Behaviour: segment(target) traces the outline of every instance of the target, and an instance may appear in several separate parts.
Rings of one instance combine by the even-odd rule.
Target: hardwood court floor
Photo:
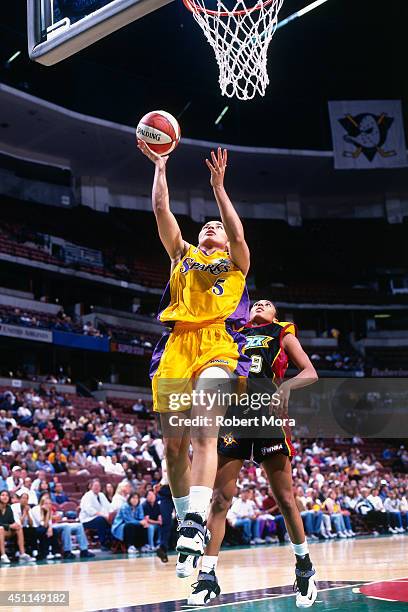
[[[182,580],[175,578],[175,556],[171,556],[168,564],[163,564],[154,555],[131,558],[119,556],[106,560],[37,564],[0,568],[1,590],[70,590],[70,607],[15,607],[0,608],[14,612],[30,610],[39,612],[68,610],[72,612],[118,610],[125,612],[171,612],[191,609],[185,601],[195,576]],[[408,576],[408,535],[335,541],[310,544],[310,555],[316,567],[320,593],[313,610],[319,611],[348,609],[354,612],[408,612]],[[271,545],[222,551],[217,573],[222,591],[221,600],[211,606],[213,611],[240,612],[285,612],[297,610],[291,588],[294,580],[294,562],[290,547]],[[363,583],[375,583],[370,587]]]

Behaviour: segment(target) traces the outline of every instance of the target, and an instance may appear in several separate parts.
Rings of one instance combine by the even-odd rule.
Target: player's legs
[[[202,561],[202,566],[197,581],[193,586],[193,590],[188,600],[188,604],[193,605],[202,605],[209,602],[220,594],[220,588],[215,573],[220,549],[225,533],[225,528],[226,516],[236,491],[236,482],[241,468],[243,464],[243,460],[218,455],[218,467],[217,474],[214,486],[214,491],[207,524],[211,534],[211,538],[209,543],[206,548]]]
[[[177,550],[181,553],[201,556],[209,539],[210,535],[205,525],[207,515],[212,495],[217,469],[217,441],[219,428],[216,424],[215,416],[219,413],[219,406],[213,402],[219,383],[224,384],[231,378],[228,370],[217,366],[211,366],[204,369],[197,378],[195,390],[200,401],[192,408],[191,417],[207,417],[208,421],[191,429],[191,442],[193,449],[193,457],[191,471],[191,484],[189,492],[189,501],[188,512],[180,529],[180,534],[177,544]]]
[[[264,460],[262,465],[266,473],[275,499],[285,520],[290,539],[293,544],[302,544],[306,539],[302,518],[296,504],[293,492],[292,471],[291,464],[288,456],[281,454],[276,454]]]
[[[217,449],[218,432],[219,428],[213,420],[211,425],[203,425],[203,427],[194,427],[192,430],[191,441],[193,449],[193,458],[191,476],[192,485],[204,486],[213,488],[216,476],[218,460]],[[225,385],[225,391],[229,390],[228,382],[231,376],[228,370],[218,366],[213,366],[205,368],[198,377],[195,387],[196,392],[204,391],[205,393],[214,394],[217,392],[217,381],[221,382],[220,389],[222,393],[222,385]],[[192,412],[192,419],[195,416],[207,416],[214,419],[215,415],[219,413],[219,407],[217,403],[211,410],[210,400],[204,398],[204,401],[197,407],[193,407]]]
[[[182,410],[171,404],[172,393],[176,397],[191,390],[190,380],[192,373],[194,360],[197,354],[198,346],[196,335],[189,330],[173,330],[170,334],[164,335],[154,350],[150,374],[152,378],[152,391],[154,410],[161,413],[161,428],[163,433],[164,449],[164,455],[166,460],[167,476],[178,519],[183,521],[188,509],[191,472],[191,462],[189,457],[190,437],[190,427],[171,427],[168,416]]]
[[[218,455],[218,468],[214,488],[214,492],[207,523],[209,529],[211,533],[211,539],[206,548],[205,554],[202,565],[204,567],[207,556],[214,557],[218,556],[225,533],[226,516],[231,505],[232,500],[237,491],[236,482],[243,464],[243,460],[225,457]]]
[[[289,457],[280,453],[271,456],[264,460],[262,464],[267,475],[273,494],[284,518],[296,558],[296,583],[297,587],[296,604],[300,608],[312,606],[317,596],[317,590],[313,578],[315,571],[310,560],[308,546],[305,535],[302,519],[294,498],[291,466]]]
[[[186,427],[181,436],[168,437],[164,437],[164,453],[166,460],[167,476],[178,521],[180,526],[188,511],[191,476],[191,463],[189,455],[190,439],[190,428]],[[176,575],[180,578],[189,577],[194,570],[197,564],[195,558],[185,555],[179,554],[177,559],[176,568]],[[167,423],[166,417],[164,417],[165,422]]]
[[[191,472],[191,462],[189,457],[190,435],[190,428],[185,428],[181,436],[167,437],[163,437],[164,447],[164,454],[166,459],[167,475],[173,498],[181,498],[189,495]],[[183,519],[182,513],[178,513],[176,504],[176,509],[178,517]],[[186,513],[188,506],[183,513]]]

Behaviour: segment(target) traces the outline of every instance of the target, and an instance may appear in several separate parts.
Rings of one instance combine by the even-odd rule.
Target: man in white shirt
[[[368,455],[363,462],[356,465],[358,468],[361,474],[365,475],[370,474],[375,471],[377,469],[375,465],[374,466],[371,459]]]
[[[138,447],[138,443],[134,437],[131,438],[129,435],[125,435],[123,443],[121,447],[123,452],[127,452],[125,451],[128,450],[135,451]]]
[[[28,451],[29,449],[28,445],[26,444],[25,439],[26,435],[22,432],[20,433],[19,433],[16,439],[12,441],[10,445],[10,449],[15,453],[24,453]]]
[[[50,411],[48,408],[44,407],[43,403],[41,403],[38,408],[35,409],[34,414],[34,422],[36,423],[40,422],[44,422],[44,423],[48,421],[50,417]]]
[[[27,421],[31,421],[32,414],[31,410],[26,406],[22,405],[18,408],[17,412],[20,422],[23,422],[23,420]]]
[[[245,544],[252,543],[250,544],[264,543],[260,536],[259,529],[259,522],[257,518],[257,508],[255,502],[250,499],[251,491],[246,488],[241,491],[238,498],[235,498],[229,511],[228,510],[227,518],[233,527],[242,528],[243,532],[243,539]]]
[[[403,533],[404,531],[401,512],[400,511],[400,500],[394,490],[390,490],[387,496],[384,501],[384,508],[388,515],[391,524],[389,530],[398,533]]]
[[[11,410],[7,411],[6,419],[7,423],[9,423],[11,424],[13,429],[17,428],[18,426],[16,421],[12,414]]]
[[[106,473],[119,475],[121,476],[125,476],[125,471],[122,465],[117,459],[116,455],[111,456],[113,457],[107,456],[106,459],[104,466],[104,469]]]
[[[378,489],[373,489],[371,494],[367,496],[368,501],[372,504],[375,510],[385,512],[384,507],[382,499],[379,495],[378,493],[379,493]]]
[[[37,493],[39,490],[40,485],[42,481],[46,481],[46,474],[45,470],[40,469],[37,473],[37,478],[32,482],[31,486],[31,490]]]
[[[378,495],[378,490],[374,489],[371,496],[369,489],[365,487],[362,487],[360,492],[361,494],[355,506],[355,510],[362,515],[363,515],[367,523],[373,531],[373,533],[378,534],[377,529],[385,530],[388,524],[387,516],[377,499]],[[370,497],[374,497],[376,504],[380,509],[376,509]],[[392,527],[388,526],[388,530],[392,533],[396,533]]]
[[[22,497],[20,496],[24,493],[28,495],[28,503],[31,507],[38,504],[38,499],[37,495],[35,491],[30,489],[31,485],[31,480],[30,478],[26,478],[25,477],[23,486],[16,493],[17,497]],[[29,482],[30,486],[27,486]]]
[[[20,466],[14,466],[12,469],[12,473],[6,480],[7,488],[10,493],[14,493],[20,489],[23,485],[22,470]]]
[[[141,398],[140,398],[136,400],[135,404],[133,404],[132,409],[134,413],[141,413],[146,411],[145,406]]]
[[[103,492],[101,492],[101,485],[99,479],[93,479],[90,490],[83,495],[80,502],[80,510],[79,519],[85,529],[96,529],[102,550],[110,550],[109,543],[111,535],[110,525],[108,521],[109,515],[111,511],[111,505]]]

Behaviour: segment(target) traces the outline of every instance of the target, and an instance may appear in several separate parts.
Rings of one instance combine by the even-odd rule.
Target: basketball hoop
[[[252,7],[247,7],[244,0],[235,0],[234,9],[229,11],[223,0],[217,0],[217,10],[206,9],[205,0],[183,0],[184,5],[193,13],[194,18],[202,29],[207,40],[214,50],[219,69],[219,82],[222,95],[230,97],[236,96],[240,100],[250,100],[258,93],[264,97],[269,80],[267,69],[267,52],[278,23],[278,14],[284,0],[262,0]]]

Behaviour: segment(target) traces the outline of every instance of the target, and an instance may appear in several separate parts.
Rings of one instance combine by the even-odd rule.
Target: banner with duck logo
[[[329,110],[332,133],[335,165],[335,169],[364,169],[387,168],[400,168],[408,166],[408,162],[403,122],[401,100],[378,100],[376,101],[329,101]]]

